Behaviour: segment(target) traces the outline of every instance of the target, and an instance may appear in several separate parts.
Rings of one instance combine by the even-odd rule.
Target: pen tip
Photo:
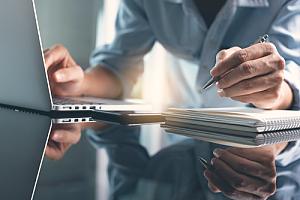
[[[205,88],[201,88],[198,90],[200,94],[203,94],[205,92]]]

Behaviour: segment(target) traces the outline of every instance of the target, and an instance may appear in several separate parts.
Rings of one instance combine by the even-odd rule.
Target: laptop
[[[26,108],[44,112],[61,111],[92,111],[96,110],[105,111],[147,111],[151,110],[151,106],[135,101],[124,101],[105,99],[101,99],[89,97],[71,98],[62,98],[60,99],[52,98],[47,74],[44,63],[43,53],[34,2],[31,0],[1,0],[0,5],[0,83],[0,104],[12,106],[19,108]]]

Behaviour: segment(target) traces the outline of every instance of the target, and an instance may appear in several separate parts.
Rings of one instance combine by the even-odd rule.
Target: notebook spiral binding
[[[293,130],[289,130],[278,132],[274,132],[270,133],[260,134],[257,139],[258,139],[259,144],[265,145],[272,144],[276,144],[282,142],[288,142],[295,141],[300,139],[300,131],[299,129],[295,129]]]
[[[270,131],[284,130],[288,129],[299,128],[300,124],[300,117],[295,117],[291,118],[284,118],[286,119],[279,118],[275,118],[271,120],[269,120],[263,119],[265,127],[265,130],[263,130],[267,132]]]

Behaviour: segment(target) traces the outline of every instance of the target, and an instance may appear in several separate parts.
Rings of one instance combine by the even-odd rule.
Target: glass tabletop
[[[77,200],[104,200],[108,199],[125,200],[162,200],[175,199],[179,200],[229,199],[221,192],[212,193],[203,174],[205,169],[199,161],[199,156],[210,161],[213,156],[213,150],[221,146],[200,141],[164,132],[158,124],[138,126],[117,125],[102,121],[83,123],[60,123],[46,116],[0,109],[0,123],[1,133],[0,148],[1,160],[0,173],[1,199],[30,199],[36,179],[37,181],[33,200],[64,200],[68,199]],[[276,193],[268,199],[300,199],[299,190],[300,183],[299,174],[300,170],[298,161],[286,166],[277,166],[277,178]],[[38,179],[36,178],[45,146],[45,152]]]

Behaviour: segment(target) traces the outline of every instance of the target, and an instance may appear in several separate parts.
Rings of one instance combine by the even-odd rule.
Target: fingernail
[[[61,139],[61,135],[59,134],[54,134],[53,137],[54,140],[58,140]]]
[[[221,149],[217,149],[219,148],[215,149],[213,152],[213,155],[217,158],[219,158],[221,155]]]
[[[216,158],[212,158],[211,163],[211,165],[214,165]]]
[[[216,81],[216,87],[219,89],[221,89],[220,86],[219,80],[217,83]],[[219,91],[220,90],[218,90],[218,91]]]
[[[209,174],[208,170],[205,170],[203,173],[204,176],[207,180],[209,177],[208,172]]]
[[[214,76],[216,68],[217,67],[213,67],[210,71],[211,76]]]
[[[225,97],[225,93],[223,89],[220,89],[217,91],[219,96],[221,97]]]

